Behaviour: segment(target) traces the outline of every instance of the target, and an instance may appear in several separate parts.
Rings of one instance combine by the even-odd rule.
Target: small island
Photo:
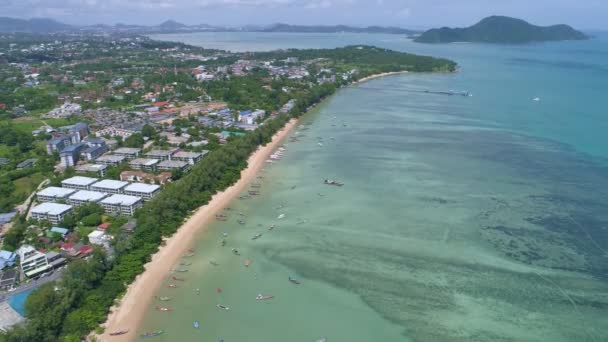
[[[445,27],[437,29],[430,29],[413,40],[419,43],[441,43],[464,42],[492,43],[501,44],[522,44],[536,42],[552,41],[575,40],[584,40],[590,37],[568,25],[556,25],[543,27],[531,24],[523,20],[504,16],[492,16],[484,19],[472,26],[465,28],[451,28]]]

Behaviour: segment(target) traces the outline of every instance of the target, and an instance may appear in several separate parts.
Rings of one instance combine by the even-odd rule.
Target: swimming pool
[[[9,305],[22,316],[25,317],[25,302],[30,293],[35,289],[30,289],[28,290],[13,296],[9,298]]]

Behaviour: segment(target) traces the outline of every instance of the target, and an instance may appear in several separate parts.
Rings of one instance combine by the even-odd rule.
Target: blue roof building
[[[15,253],[3,250],[0,250],[0,270],[5,268],[6,267],[11,267],[15,265],[15,260],[17,255]]]

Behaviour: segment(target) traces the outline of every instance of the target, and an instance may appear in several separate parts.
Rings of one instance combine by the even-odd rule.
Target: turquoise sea
[[[388,77],[346,88],[305,116],[286,144],[285,159],[269,166],[260,174],[261,196],[233,202],[227,222],[218,222],[194,239],[195,256],[187,260],[189,272],[174,275],[186,281],[168,280],[157,295],[172,297],[172,301],[152,304],[141,331],[166,330],[157,341],[315,341],[325,336],[329,342],[404,341],[608,341],[608,127],[608,34],[597,33],[591,41],[512,46],[464,44],[420,45],[392,35],[207,33],[201,34],[154,36],[203,46],[241,51],[296,47],[331,47],[352,44],[371,44],[403,51],[453,58],[462,66],[457,74],[412,74]],[[471,91],[472,97],[437,95],[432,91]],[[321,184],[326,177],[346,183],[343,188]],[[154,305],[169,305],[176,310],[170,313],[154,311]],[[274,294],[271,300],[255,301],[256,294]],[[296,277],[302,284],[289,283],[288,276]],[[192,327],[193,320],[201,321],[199,330]],[[239,249],[241,256],[232,255],[231,248]],[[230,310],[217,309],[216,304],[228,306]],[[171,282],[180,286],[175,289],[166,288]],[[227,233],[225,248],[219,243]]]

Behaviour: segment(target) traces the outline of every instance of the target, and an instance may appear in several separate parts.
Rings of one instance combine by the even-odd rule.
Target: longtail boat
[[[268,295],[258,294],[255,299],[259,301],[264,300],[268,300],[274,298],[274,296],[272,295]]]
[[[166,307],[156,306],[156,310],[158,311],[162,311],[167,312],[173,311],[173,308],[169,307]]]
[[[185,281],[185,280],[184,278],[180,278],[173,276],[172,275],[172,280],[179,281]]]
[[[123,330],[119,331],[113,332],[108,335],[112,336],[118,336],[126,334],[130,331],[128,330]]]
[[[178,265],[182,266],[189,266],[193,264],[190,262],[180,262],[181,263]]]
[[[249,267],[251,265],[252,261],[250,259],[246,259],[244,263],[245,267]]]
[[[300,281],[295,278],[294,278],[290,276],[288,279],[291,283],[298,285],[301,284]]]
[[[172,271],[177,272],[184,273],[189,271],[186,269],[175,269]]]
[[[174,284],[170,284],[169,283],[168,288],[177,288],[178,286]]]
[[[219,304],[217,304],[216,307],[220,309],[227,310],[229,310],[229,307]]]
[[[255,235],[252,237],[252,240],[256,240],[260,238],[260,236],[261,238],[263,234],[259,233]]]
[[[169,297],[163,297],[155,296],[155,298],[161,301],[169,301],[172,299]]]
[[[162,330],[157,330],[159,331],[151,332],[147,332],[143,334],[139,335],[141,336],[139,337],[143,339],[156,337],[161,335],[165,332]]]

